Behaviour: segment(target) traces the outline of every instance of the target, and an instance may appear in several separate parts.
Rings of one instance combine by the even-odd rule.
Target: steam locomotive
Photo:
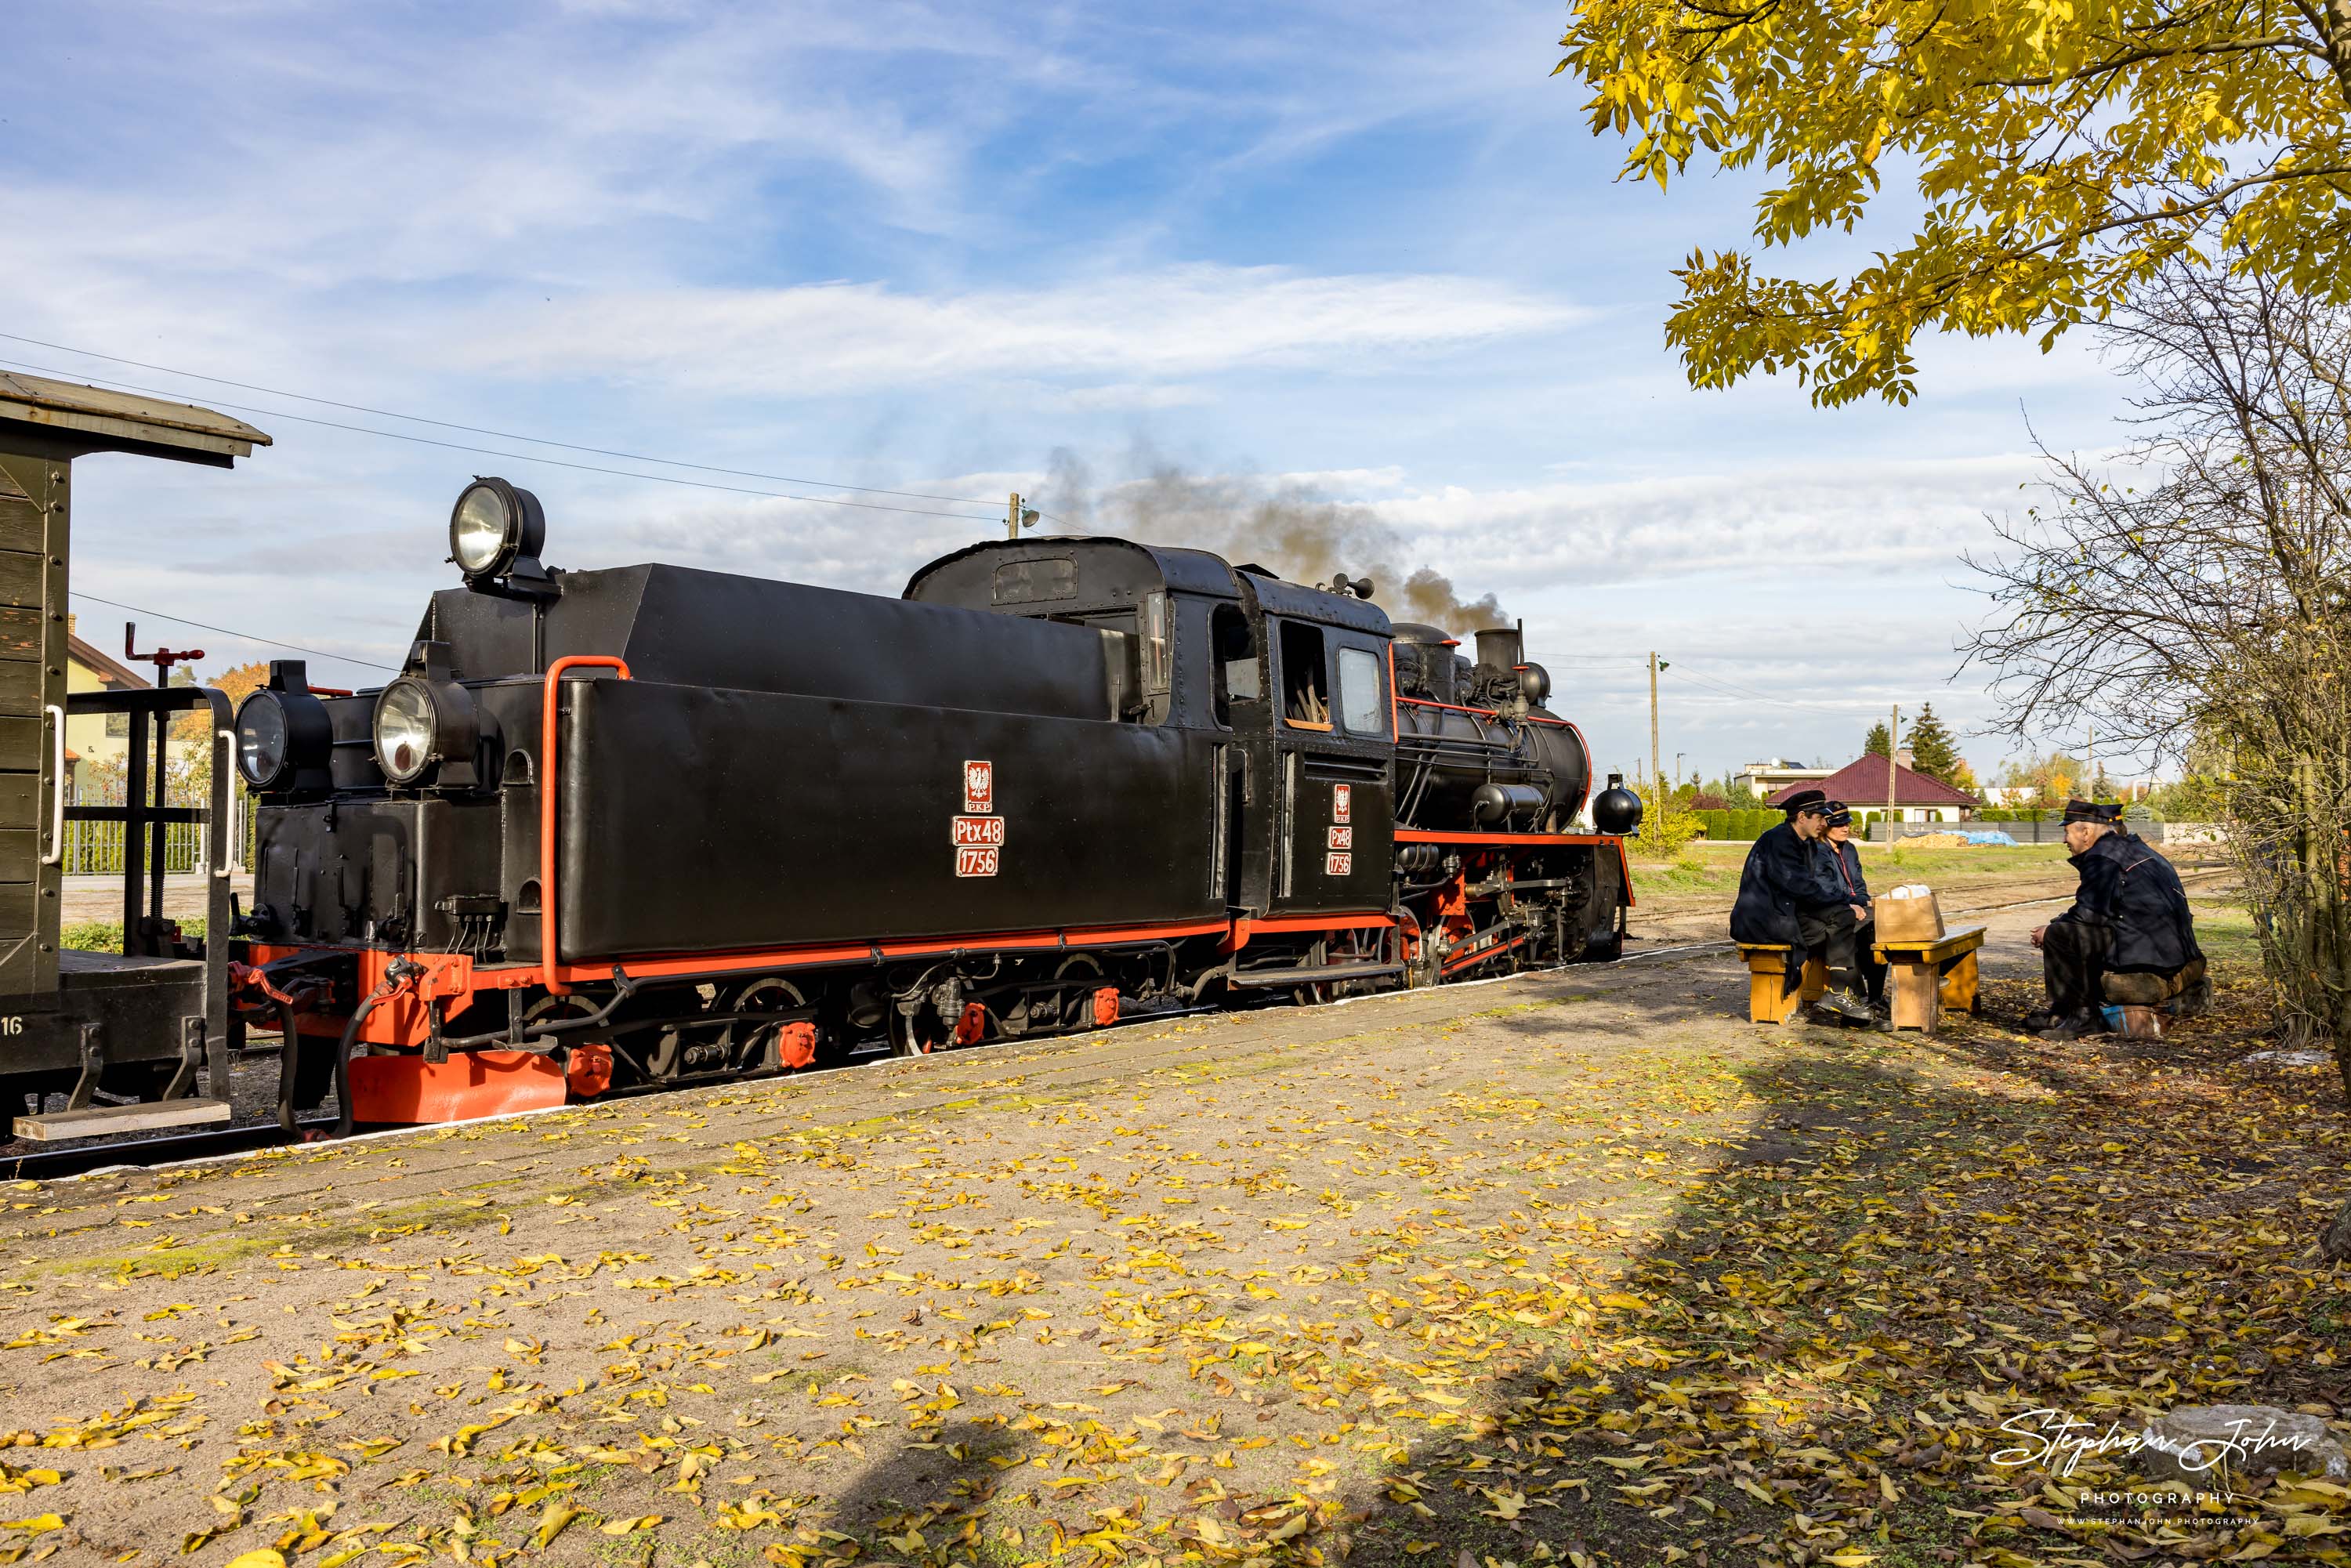
[[[1135,1007],[1222,1005],[1417,985],[1619,953],[1630,893],[1622,846],[1640,803],[1616,782],[1588,804],[1591,760],[1579,731],[1544,707],[1550,681],[1508,627],[1477,632],[1473,660],[1437,627],[1390,623],[1365,580],[1305,587],[1207,553],[1110,538],[1040,537],[974,546],[922,567],[897,599],[657,564],[568,572],[542,565],[545,512],[531,493],[493,477],[463,491],[449,527],[462,584],[434,594],[399,676],[374,692],[314,688],[301,662],[281,661],[235,716],[236,764],[258,800],[252,907],[238,918],[237,1017],[298,1039],[289,1095],[313,1106],[339,1079],[346,1120],[412,1123],[508,1111],[632,1084],[682,1082],[818,1066],[881,1044],[903,1054],[1100,1027]]]

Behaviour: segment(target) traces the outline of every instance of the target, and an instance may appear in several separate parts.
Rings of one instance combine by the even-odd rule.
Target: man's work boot
[[[2039,1037],[2043,1040],[2056,1041],[2070,1040],[2106,1032],[2104,1019],[2096,1013],[2084,1010],[2066,1015],[2049,1027],[2039,1031]]]
[[[1872,1026],[1877,1019],[1866,1002],[1856,991],[1846,988],[1831,988],[1813,1004],[1813,1013],[1816,1021],[1834,1026]]]

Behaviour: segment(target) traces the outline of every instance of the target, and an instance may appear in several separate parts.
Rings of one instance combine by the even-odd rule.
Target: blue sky
[[[1564,11],[1553,5],[1219,6],[580,4],[496,6],[178,2],[30,9],[13,22],[13,90],[0,109],[0,179],[20,220],[0,228],[0,334],[1,365],[132,385],[238,412],[278,441],[232,475],[106,458],[82,465],[76,588],[364,660],[394,661],[443,566],[447,506],[473,473],[503,473],[545,499],[553,563],[580,568],[657,558],[893,593],[921,561],[984,535],[1008,489],[1115,522],[1139,483],[1171,466],[1228,496],[1299,492],[1369,512],[1406,566],[1431,565],[1518,614],[1605,768],[1646,757],[1646,651],[1667,657],[1664,751],[1709,773],[1765,755],[1844,761],[1891,702],[1980,724],[1989,709],[1951,649],[1978,604],[1958,559],[2033,474],[2024,418],[2059,448],[2110,444],[2117,392],[2083,341],[2045,356],[2021,340],[1928,344],[1923,396],[1907,407],[1815,411],[1791,382],[1692,392],[1661,340],[1678,259],[1744,240],[1751,183],[1698,174],[1667,195],[1614,181],[1619,149],[1585,132],[1576,89],[1549,76]],[[862,495],[560,451],[395,417],[401,414],[722,468],[963,498],[977,505]],[[434,440],[709,483],[911,507],[893,512],[698,488],[423,444]],[[82,350],[381,411],[360,413],[89,357]],[[82,630],[109,642],[121,612],[84,602]],[[266,650],[205,633],[211,664]],[[1868,235],[1797,255],[1825,268]],[[365,667],[319,663],[320,679],[365,680]],[[1967,741],[1980,768],[2004,747]]]

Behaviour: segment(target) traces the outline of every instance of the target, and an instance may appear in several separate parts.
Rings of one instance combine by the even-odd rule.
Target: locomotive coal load
[[[1627,893],[1620,840],[1574,829],[1591,782],[1588,753],[1509,628],[1480,632],[1474,664],[1433,627],[1391,625],[1363,580],[1311,589],[1207,553],[1107,538],[1046,538],[975,546],[922,568],[898,600],[662,565],[566,572],[540,565],[545,520],[529,493],[487,479],[460,497],[450,541],[465,582],[434,595],[400,676],[375,693],[313,692],[299,664],[283,663],[238,714],[239,765],[259,797],[254,906],[243,921],[255,1014],[293,1009],[309,1100],[346,1061],[359,1120],[428,1120],[496,1111],[622,1086],[804,1068],[879,1043],[901,1053],[1098,1027],[1134,1006],[1230,1004],[1410,984],[1616,952]]]

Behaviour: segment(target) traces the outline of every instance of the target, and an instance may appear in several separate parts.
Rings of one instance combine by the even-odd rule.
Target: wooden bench
[[[1750,1016],[1751,1022],[1783,1023],[1800,1009],[1818,999],[1828,988],[1824,962],[1808,956],[1793,986],[1786,969],[1790,944],[1738,944],[1750,971]]]
[[[1976,926],[1953,930],[1938,938],[1876,942],[1874,946],[1876,960],[1889,967],[1892,1023],[1896,1030],[1915,1029],[1929,1034],[1937,1032],[1942,1009],[1960,1009],[1975,1015],[1980,1011],[1977,952],[1985,939],[1985,927]]]

